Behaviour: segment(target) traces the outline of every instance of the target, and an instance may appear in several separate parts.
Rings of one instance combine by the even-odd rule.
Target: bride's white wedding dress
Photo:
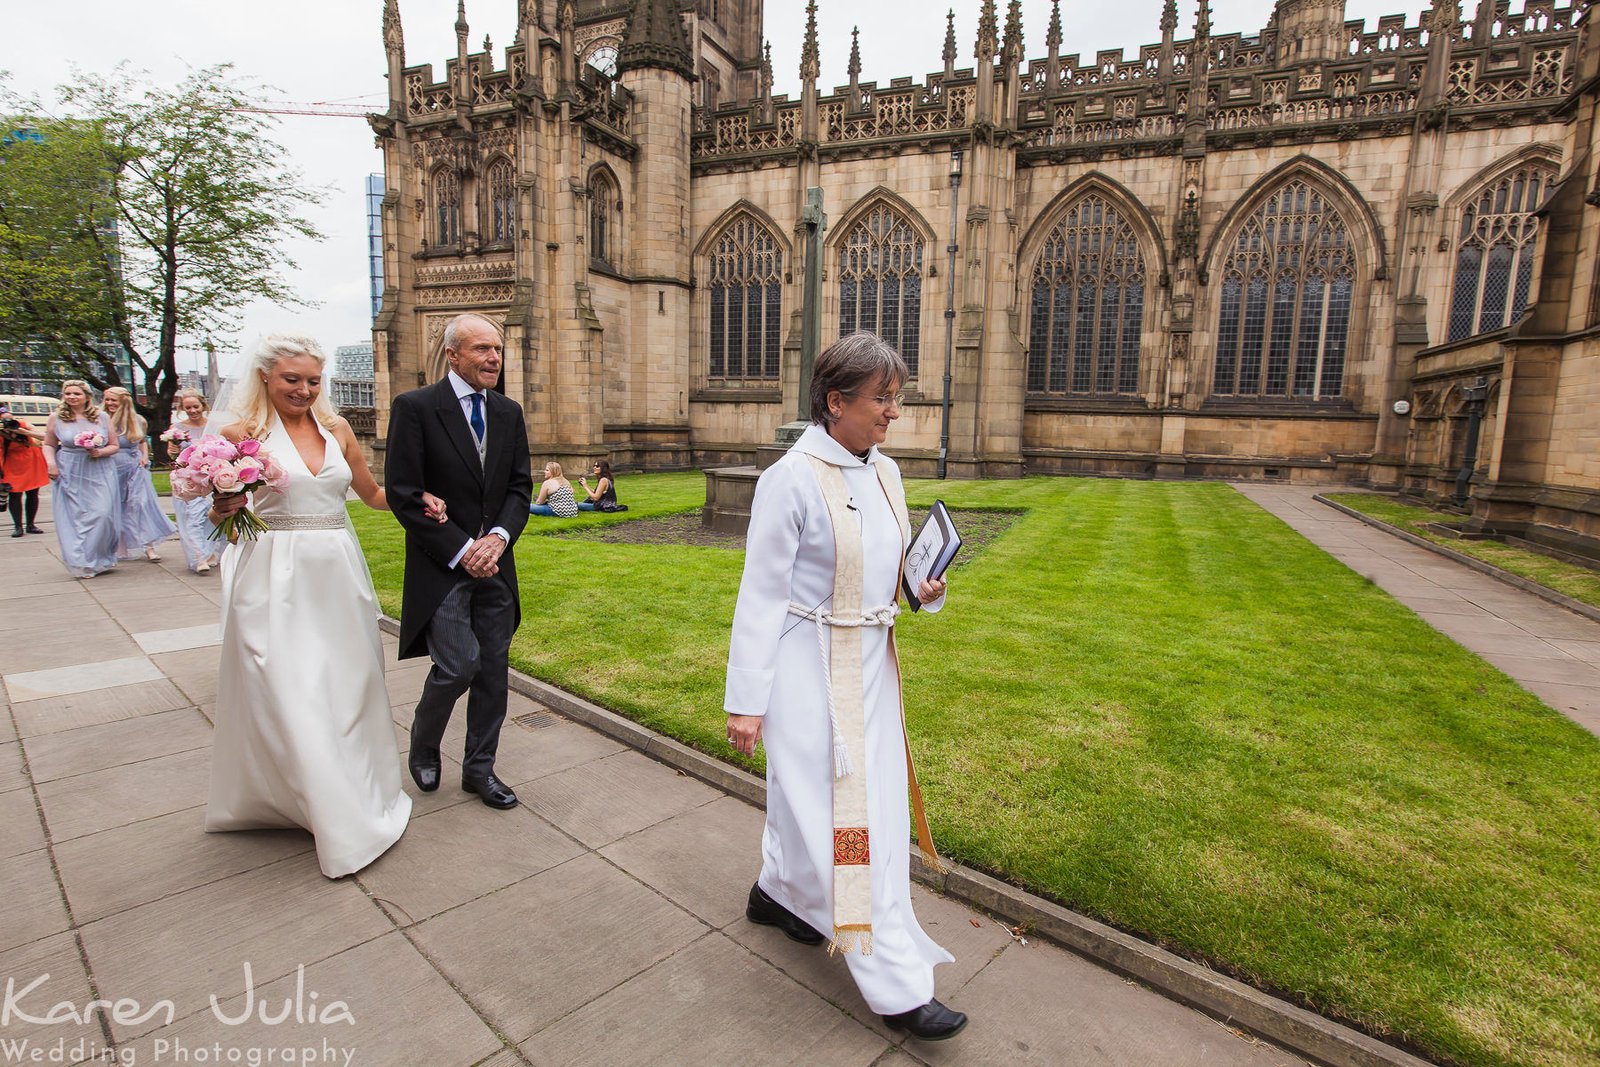
[[[412,803],[402,789],[398,746],[385,685],[376,598],[366,563],[346,519],[345,500],[352,473],[333,437],[321,427],[325,456],[314,476],[276,418],[261,443],[291,474],[286,492],[258,494],[253,511],[271,527],[256,540],[229,546],[222,557],[222,641],[210,791],[205,824],[207,832],[297,826],[312,831],[322,872],[332,879],[362,869],[385,851],[404,833]]]

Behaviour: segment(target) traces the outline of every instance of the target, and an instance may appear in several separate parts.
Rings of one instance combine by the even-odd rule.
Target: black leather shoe
[[[436,751],[430,758],[420,754],[414,749],[408,754],[408,767],[411,775],[419,790],[423,792],[433,792],[439,787],[441,775],[440,757]]]
[[[886,1025],[895,1030],[905,1030],[913,1037],[926,1041],[946,1040],[958,1034],[967,1024],[968,1018],[965,1014],[946,1007],[936,999],[931,999],[927,1004],[908,1012],[881,1016]]]
[[[462,778],[462,790],[477,794],[486,805],[498,809],[509,809],[517,804],[517,798],[512,789],[492,774],[479,778]]]
[[[30,524],[26,528],[26,532],[29,534],[39,535],[44,533],[44,531],[36,525]]]
[[[18,525],[11,536],[14,538],[21,538],[24,534],[24,529]]]
[[[747,919],[756,924],[776,926],[790,939],[799,943],[811,946],[820,945],[825,939],[824,935],[799,918],[768,895],[757,884],[752,886],[747,907]]]

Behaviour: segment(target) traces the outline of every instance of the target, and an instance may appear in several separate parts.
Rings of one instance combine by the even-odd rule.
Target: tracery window
[[[514,188],[514,167],[510,161],[502,157],[488,168],[485,182],[489,204],[489,239],[491,243],[512,243],[515,231]]]
[[[1518,318],[1526,308],[1533,274],[1538,222],[1532,213],[1539,205],[1555,174],[1547,165],[1531,163],[1508,174],[1483,190],[1464,210],[1456,241],[1453,287],[1446,340],[1451,341],[1502,328]]]
[[[778,379],[780,369],[782,253],[779,243],[768,228],[749,215],[740,215],[728,224],[711,249],[708,282],[710,318],[709,341],[709,377],[716,378]]]
[[[589,253],[592,259],[610,267],[616,266],[617,251],[615,244],[620,227],[620,202],[616,185],[604,170],[598,170],[591,179],[589,189]]]
[[[432,225],[435,247],[453,247],[460,243],[461,204],[459,179],[453,170],[447,166],[442,166],[434,170],[430,184],[433,198]]]
[[[1035,393],[1074,394],[1129,394],[1138,392],[1139,358],[1146,279],[1144,259],[1131,224],[1104,196],[1094,192],[1077,201],[1046,237],[1033,273],[1028,364],[1028,391]]]
[[[908,221],[888,205],[876,205],[845,234],[840,246],[840,335],[862,330],[872,332],[895,348],[904,359],[913,378],[917,375],[919,348],[924,240]]]
[[[1354,256],[1345,222],[1320,191],[1297,178],[1280,187],[1244,221],[1223,265],[1213,391],[1220,395],[1331,398],[1341,395],[1356,277]]]

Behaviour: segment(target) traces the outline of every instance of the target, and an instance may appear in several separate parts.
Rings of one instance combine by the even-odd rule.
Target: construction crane
[[[365,120],[368,115],[379,108],[357,105],[317,102],[272,101],[263,102],[256,106],[242,106],[230,109],[241,112],[275,115],[294,115],[345,118]]]

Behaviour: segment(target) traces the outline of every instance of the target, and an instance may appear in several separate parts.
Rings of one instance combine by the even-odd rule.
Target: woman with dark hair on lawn
[[[609,462],[603,459],[594,461],[593,472],[597,479],[596,485],[591,487],[586,477],[580,476],[580,486],[586,495],[586,499],[578,502],[579,510],[608,512],[624,510],[618,503],[614,479]]]

